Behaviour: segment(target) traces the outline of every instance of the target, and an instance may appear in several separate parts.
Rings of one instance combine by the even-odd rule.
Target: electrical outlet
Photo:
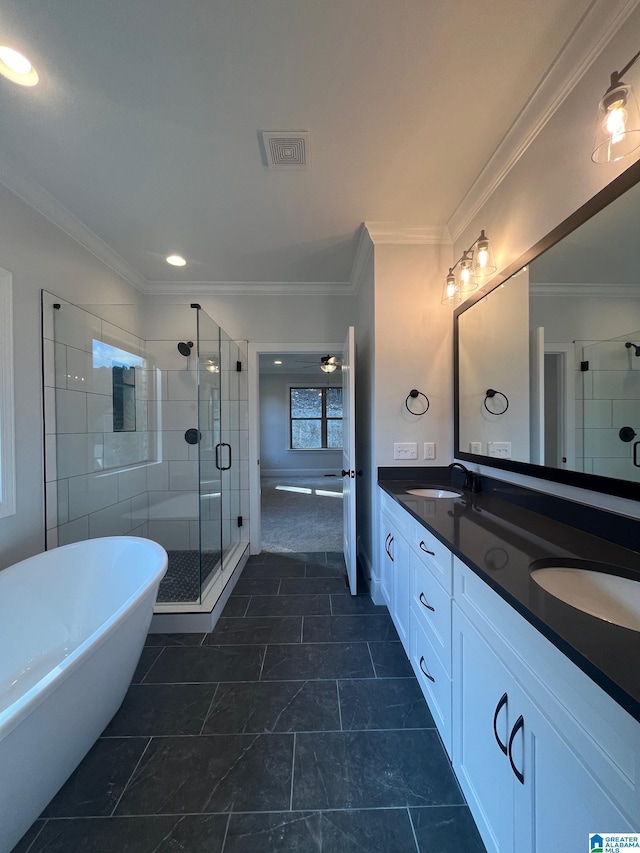
[[[511,442],[503,441],[495,441],[491,442],[488,442],[488,454],[490,457],[507,459],[511,459]]]
[[[473,441],[471,442],[470,443],[470,453],[479,454],[481,454],[482,450],[482,442]]]
[[[426,460],[432,460],[436,458],[435,446],[435,442],[424,442],[424,454],[423,458]]]
[[[394,443],[394,459],[399,460],[417,460],[418,456],[417,447],[417,442],[403,442],[399,443]]]

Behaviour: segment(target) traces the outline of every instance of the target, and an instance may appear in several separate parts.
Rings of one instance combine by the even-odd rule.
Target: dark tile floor
[[[120,710],[81,765],[12,853],[267,853],[283,851],[338,853],[483,853],[484,849],[405,654],[385,608],[376,607],[367,596],[351,597],[345,585],[341,555],[323,554],[264,554],[250,559],[214,631],[206,635],[149,635],[132,685]]]

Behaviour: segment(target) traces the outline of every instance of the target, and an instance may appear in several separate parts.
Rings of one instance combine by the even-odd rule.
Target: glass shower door
[[[595,474],[640,482],[640,331],[634,331],[626,335],[584,346],[582,370],[583,388],[583,470]]]
[[[197,311],[198,411],[198,426],[200,434],[198,458],[200,569],[200,590],[202,598],[219,573],[222,560],[222,468],[225,463],[225,448],[221,446],[221,390],[220,327],[198,306]]]
[[[243,439],[246,431],[242,427],[242,400],[245,388],[242,357],[238,346],[221,328],[222,426],[222,441],[224,463],[222,473],[222,490],[224,497],[222,511],[222,540],[223,570],[236,566],[231,554],[241,540],[243,521],[243,514],[241,494],[241,470],[246,461]]]

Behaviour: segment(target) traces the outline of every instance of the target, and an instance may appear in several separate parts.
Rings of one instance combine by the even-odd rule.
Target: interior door
[[[355,428],[355,332],[354,327],[350,325],[342,354],[343,426],[343,550],[351,594],[355,595],[357,591],[356,546],[356,489]]]

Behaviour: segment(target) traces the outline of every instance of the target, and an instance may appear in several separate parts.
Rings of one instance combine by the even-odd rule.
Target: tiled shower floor
[[[160,585],[157,598],[157,602],[194,602],[199,600],[201,590],[209,576],[219,564],[221,552],[203,551],[200,559],[200,552],[193,550],[174,550],[168,552],[168,564],[167,571]]]
[[[343,579],[344,568],[340,554],[264,554],[250,559],[214,631],[206,635],[150,635],[123,706],[81,765],[12,853],[266,853],[285,851],[340,853],[483,853],[482,845],[426,705],[386,609],[374,606],[368,596],[350,597]]]

